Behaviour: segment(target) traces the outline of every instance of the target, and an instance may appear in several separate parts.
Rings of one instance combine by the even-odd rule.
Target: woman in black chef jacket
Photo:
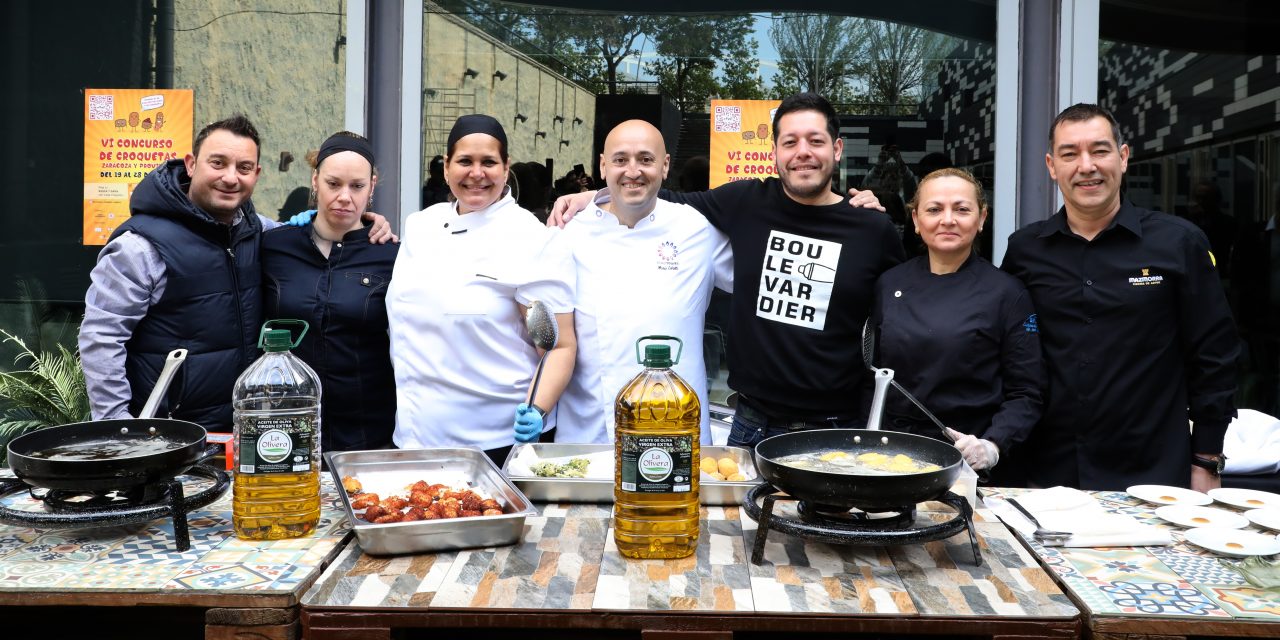
[[[266,318],[305,319],[311,326],[295,353],[316,371],[322,382],[321,446],[324,451],[390,448],[396,409],[395,383],[390,356],[385,295],[397,253],[398,244],[371,244],[361,217],[369,207],[377,181],[373,151],[367,138],[348,132],[338,132],[324,141],[315,157],[312,183],[318,212],[306,226],[282,226],[266,233],[261,244]]]
[[[1035,312],[1024,285],[973,252],[973,242],[982,229],[988,213],[982,187],[968,171],[948,167],[931,173],[922,180],[908,209],[927,253],[888,270],[879,278],[871,322],[878,331],[877,366],[895,370],[895,379],[958,435],[955,445],[975,470],[990,469],[994,485],[1021,484],[1008,463],[998,468],[1001,455],[1026,438],[1041,416],[1043,369]],[[882,425],[886,428],[942,439],[942,432],[901,394],[888,393]]]

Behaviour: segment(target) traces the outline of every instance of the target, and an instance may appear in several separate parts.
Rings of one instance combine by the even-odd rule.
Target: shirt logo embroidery
[[[679,249],[672,241],[665,241],[660,243],[657,249],[657,269],[660,271],[676,271],[679,267],[678,261]]]
[[[841,249],[840,244],[772,230],[766,244],[755,315],[769,320],[823,331]]]
[[[1024,330],[1028,333],[1038,333],[1038,321],[1037,314],[1030,314],[1023,323]]]
[[[1163,276],[1159,275],[1151,275],[1150,268],[1140,268],[1140,276],[1128,278],[1129,284],[1133,286],[1151,286],[1161,284],[1163,280]]]

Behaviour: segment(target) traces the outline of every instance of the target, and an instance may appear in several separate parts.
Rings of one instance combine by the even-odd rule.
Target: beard
[[[780,178],[786,192],[796,197],[806,199],[812,199],[829,191],[832,183],[832,173],[827,173],[815,182],[810,184],[801,183],[789,172],[780,172]]]

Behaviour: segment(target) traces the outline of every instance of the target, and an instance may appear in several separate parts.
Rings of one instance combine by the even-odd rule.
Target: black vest
[[[212,431],[229,432],[232,426],[232,388],[240,373],[256,358],[258,333],[262,322],[260,254],[261,223],[253,213],[233,227],[193,218],[189,222],[136,213],[115,231],[113,238],[127,230],[143,236],[153,245],[166,265],[166,285],[161,298],[138,324],[127,344],[126,374],[133,394],[129,409],[137,416],[154,386],[167,354],[175,348],[186,348],[189,352],[156,414],[197,423]]]

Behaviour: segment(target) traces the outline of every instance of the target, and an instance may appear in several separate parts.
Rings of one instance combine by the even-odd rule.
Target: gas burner
[[[166,500],[169,494],[168,482],[135,487],[127,490],[97,491],[86,492],[63,490],[49,490],[39,495],[33,487],[28,490],[33,499],[43,502],[49,510],[55,513],[77,513],[98,512],[109,509],[155,504]]]
[[[190,547],[186,514],[211,503],[219,498],[230,486],[230,477],[226,472],[207,465],[198,465],[188,470],[184,475],[211,480],[213,485],[188,498],[184,496],[182,480],[174,479],[128,490],[100,492],[84,492],[52,490],[39,494],[28,488],[31,497],[44,503],[45,511],[22,511],[0,505],[0,522],[20,526],[55,529],[112,526],[151,521],[167,517],[172,518],[177,551],[187,551]],[[0,497],[28,487],[19,482],[11,489],[0,491]]]
[[[917,517],[916,505],[906,505],[880,511],[866,512],[822,505],[811,505],[780,492],[767,481],[751,488],[744,501],[744,508],[748,516],[759,523],[752,552],[752,564],[761,564],[767,536],[770,530],[824,543],[863,546],[917,544],[949,538],[963,531],[968,531],[976,566],[982,566],[982,558],[976,536],[971,507],[965,499],[949,491],[932,500],[948,505],[956,512],[953,517],[942,522],[920,521]],[[778,502],[795,502],[799,518],[773,512]]]

